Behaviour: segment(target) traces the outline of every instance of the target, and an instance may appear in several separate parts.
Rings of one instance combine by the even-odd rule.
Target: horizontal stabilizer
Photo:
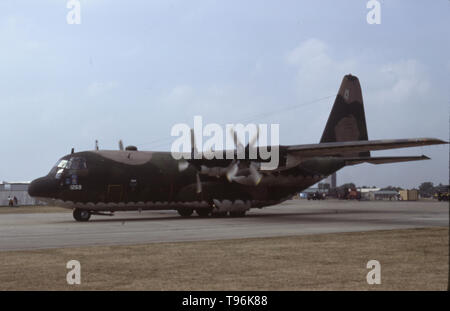
[[[361,157],[349,158],[345,158],[346,164],[347,165],[354,165],[363,163],[380,164],[392,163],[401,162],[415,161],[422,160],[426,160],[430,159],[430,158],[424,155],[420,156],[404,156],[382,157]]]
[[[447,142],[433,138],[416,138],[414,139],[404,139],[382,140],[356,141],[335,142],[315,144],[297,145],[287,147],[288,153],[294,156],[306,157],[321,156],[348,156],[352,157],[355,153],[367,151],[385,150],[390,149],[412,147],[417,147],[429,145],[443,144],[447,144]]]

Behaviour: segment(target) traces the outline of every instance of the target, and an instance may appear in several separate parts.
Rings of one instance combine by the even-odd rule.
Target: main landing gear
[[[246,211],[239,211],[221,212],[217,212],[210,208],[201,208],[195,210],[196,214],[201,218],[205,218],[210,216],[218,218],[225,217],[229,215],[231,217],[244,217],[246,213]],[[177,210],[180,216],[183,217],[190,217],[193,213],[193,209],[185,208],[181,208]]]
[[[215,211],[211,208],[201,208],[194,210],[199,217],[204,218],[211,216],[212,217],[219,218],[228,216],[233,217],[244,217],[247,211],[241,210],[242,211],[219,212]],[[73,211],[73,216],[76,221],[81,222],[88,222],[92,214],[97,215],[112,216],[114,213],[107,213],[109,214],[94,211],[84,210],[86,209],[75,208]],[[190,208],[181,208],[177,210],[180,216],[186,218],[192,216],[194,209]]]
[[[194,210],[189,208],[185,208],[183,209],[179,209],[177,210],[180,216],[185,218],[190,217],[193,213]]]

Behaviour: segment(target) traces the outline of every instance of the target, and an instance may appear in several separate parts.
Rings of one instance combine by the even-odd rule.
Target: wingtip
[[[449,144],[449,142],[436,138],[420,138],[422,139],[417,139],[419,140],[426,143],[431,144]]]
[[[439,139],[434,139],[437,143],[442,144],[449,144],[449,142]]]

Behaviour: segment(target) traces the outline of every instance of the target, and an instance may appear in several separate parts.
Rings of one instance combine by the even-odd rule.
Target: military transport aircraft
[[[73,215],[76,221],[88,221],[91,215],[112,215],[116,211],[145,210],[177,210],[182,217],[190,217],[194,211],[201,217],[229,215],[233,217],[241,217],[251,208],[260,208],[280,203],[346,166],[364,163],[379,164],[430,159],[424,156],[371,157],[370,151],[448,143],[438,139],[425,138],[382,140],[368,140],[368,136],[360,83],[356,76],[346,75],[343,79],[319,144],[279,146],[279,166],[271,170],[261,170],[261,164],[265,161],[259,156],[255,159],[213,159],[209,160],[205,157],[176,160],[170,152],[138,151],[136,147],[130,145],[124,149],[121,143],[119,150],[97,150],[71,153],[61,158],[51,170],[47,176],[34,180],[29,187],[30,196],[57,206],[73,209]],[[246,154],[253,148],[260,148],[250,144],[245,147]],[[192,153],[195,146],[194,136],[191,131]]]

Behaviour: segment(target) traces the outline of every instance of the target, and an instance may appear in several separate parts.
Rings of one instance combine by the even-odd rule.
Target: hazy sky
[[[93,149],[96,138],[103,149],[116,149],[119,138],[144,150],[170,150],[170,128],[178,122],[193,124],[193,115],[202,115],[205,122],[224,124],[249,119],[256,123],[280,123],[280,144],[315,143],[319,140],[335,98],[317,100],[336,94],[343,76],[350,73],[358,76],[362,85],[369,139],[429,137],[449,140],[450,64],[450,1],[381,1],[381,25],[368,25],[366,1],[240,1],[188,0],[135,1],[81,0],[81,25],[70,25],[66,23],[67,0],[2,0],[0,4],[0,98],[1,116],[0,153],[0,180],[13,181],[30,180],[47,173],[58,158],[70,152],[72,146],[77,151]],[[371,153],[375,155],[429,155],[433,160],[375,166],[368,164],[345,168],[338,173],[338,184],[350,181],[363,185],[414,187],[425,181],[449,183],[449,146],[445,145]],[[296,109],[282,110],[293,105],[299,105]]]

